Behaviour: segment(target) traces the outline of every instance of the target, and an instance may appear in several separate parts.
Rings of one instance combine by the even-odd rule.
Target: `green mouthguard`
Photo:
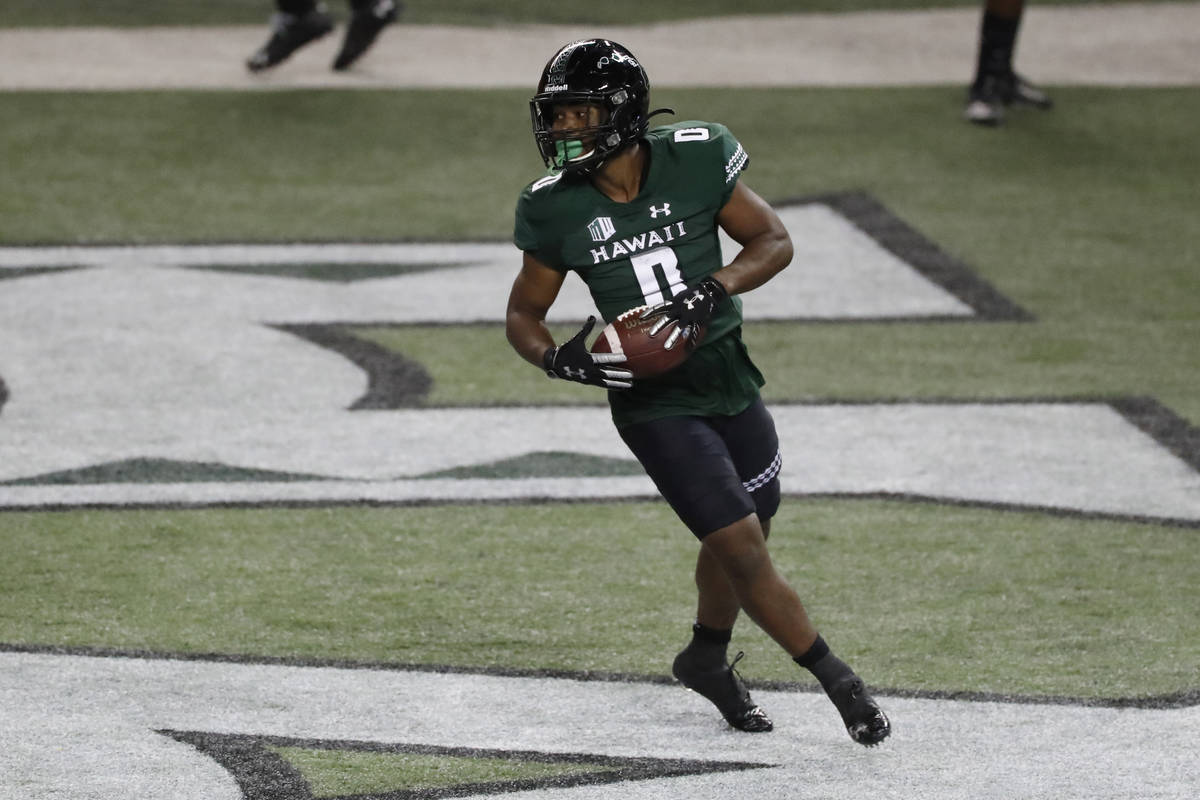
[[[556,151],[555,166],[562,167],[569,161],[583,154],[584,151],[583,144],[580,140],[560,140],[555,143]]]

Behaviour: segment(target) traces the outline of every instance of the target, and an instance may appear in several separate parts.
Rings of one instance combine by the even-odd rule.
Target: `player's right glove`
[[[719,306],[728,296],[727,289],[716,279],[709,276],[671,299],[647,308],[639,314],[642,321],[658,316],[648,333],[652,338],[669,325],[675,324],[663,345],[664,349],[671,350],[680,339],[693,348],[697,343],[698,335],[707,325]]]
[[[618,353],[590,353],[584,341],[596,323],[596,316],[590,316],[580,331],[564,344],[548,348],[543,355],[543,365],[549,378],[560,378],[608,389],[626,389],[632,386],[632,374],[629,370],[608,366],[626,361],[626,355]]]

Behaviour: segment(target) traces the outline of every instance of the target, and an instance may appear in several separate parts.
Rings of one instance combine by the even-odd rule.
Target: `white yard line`
[[[399,25],[387,30],[371,53],[349,74],[334,73],[328,68],[340,41],[340,31],[298,52],[291,60],[264,75],[249,75],[242,62],[265,38],[267,26],[113,29],[0,29],[0,90],[248,89],[316,87],[513,87],[529,89],[554,47],[577,37],[604,35],[624,43],[641,56],[657,86],[801,86],[928,85],[966,83],[973,68],[979,18],[977,9],[939,9],[922,11],[727,17],[644,26],[529,25],[499,28]],[[1172,86],[1200,85],[1200,2],[1029,7],[1022,28],[1016,66],[1040,82],[1053,85]]]
[[[827,698],[814,692],[755,691],[755,697],[774,718],[776,731],[763,735],[742,735],[726,727],[705,700],[676,686],[396,671],[9,653],[0,655],[0,696],[5,703],[7,743],[0,751],[0,795],[27,798],[235,798],[240,795],[228,774],[207,756],[155,731],[165,730],[524,751],[743,762],[770,765],[763,769],[599,786],[527,792],[504,797],[684,799],[700,797],[865,798],[1193,798],[1199,775],[1193,746],[1200,733],[1200,707],[1161,710],[1096,708],[1080,706],[881,698],[896,732],[883,746],[867,751],[850,742]]]

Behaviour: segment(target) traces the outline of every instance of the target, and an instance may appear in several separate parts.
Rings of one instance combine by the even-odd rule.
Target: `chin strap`
[[[669,114],[674,115],[676,112],[671,108],[664,107],[655,110],[648,113],[646,119],[648,120],[653,117],[660,114]]]

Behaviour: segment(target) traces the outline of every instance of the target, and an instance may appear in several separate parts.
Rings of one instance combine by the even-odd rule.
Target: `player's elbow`
[[[772,276],[779,273],[791,263],[794,255],[793,243],[786,229],[781,225],[771,230],[765,237],[764,248],[765,260],[769,266],[769,274]]]
[[[775,260],[778,265],[778,271],[781,271],[791,263],[794,255],[794,250],[792,241],[785,229],[778,238],[776,244]]]
[[[505,328],[506,338],[513,347],[520,350],[520,345],[528,336],[528,331],[537,324],[536,320],[531,319],[530,315],[510,305],[507,311],[505,321]]]

